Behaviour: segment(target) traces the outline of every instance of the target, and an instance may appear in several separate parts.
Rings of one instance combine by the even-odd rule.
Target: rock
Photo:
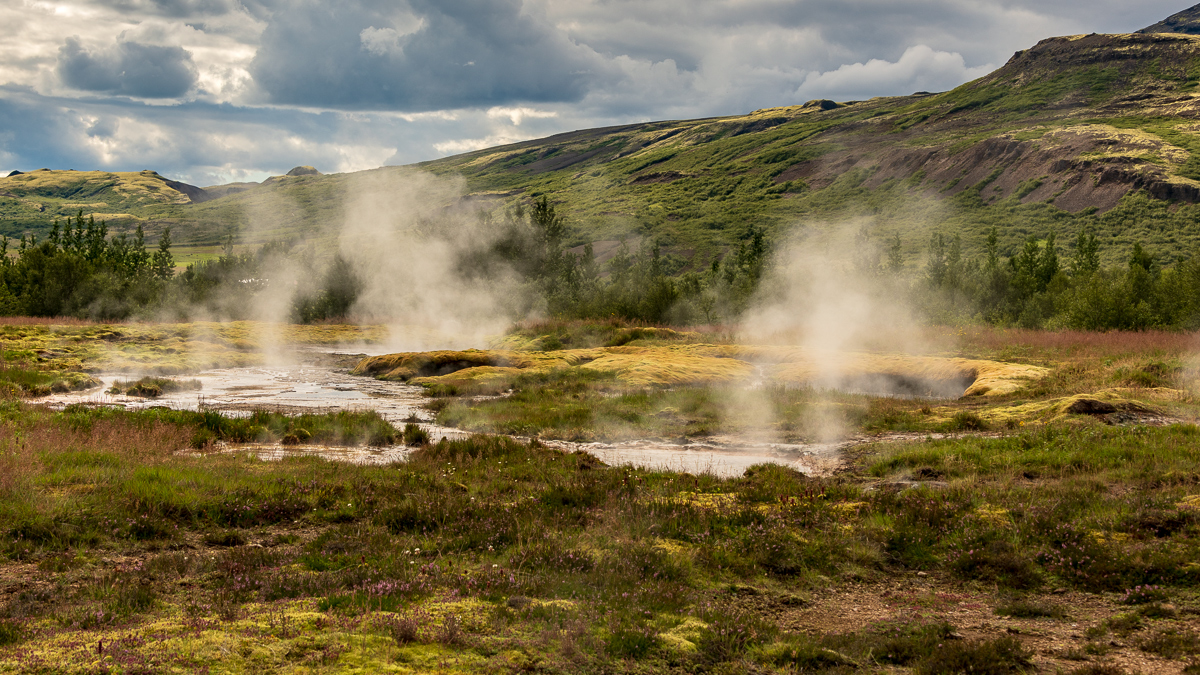
[[[806,102],[802,107],[808,109],[815,108],[823,111],[832,110],[841,107],[837,102],[826,99],[817,99]]]
[[[1094,399],[1080,398],[1072,403],[1065,411],[1072,414],[1099,415],[1108,414],[1117,412],[1118,408],[1113,404]]]
[[[19,175],[23,175],[23,172],[22,172],[18,170],[12,170],[7,176],[7,177],[11,177]]]
[[[286,175],[292,177],[314,175],[323,175],[318,170],[311,166],[304,165],[295,167],[289,171]]]

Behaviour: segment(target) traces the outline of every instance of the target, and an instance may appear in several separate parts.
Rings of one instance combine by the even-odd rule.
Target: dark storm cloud
[[[414,0],[406,6],[395,2],[354,1],[333,3],[306,0],[276,13],[262,36],[261,45],[249,71],[273,103],[340,108],[390,109],[416,111],[495,105],[514,101],[537,102],[575,101],[606,76],[604,62],[590,50],[573,43],[547,23],[522,12],[520,0]]]
[[[77,38],[69,38],[59,52],[57,71],[63,82],[69,86],[87,91],[147,98],[172,98],[181,96],[189,91],[196,82],[197,77],[190,53],[180,47],[167,47],[128,42],[121,42],[107,49],[90,50],[84,49]]]

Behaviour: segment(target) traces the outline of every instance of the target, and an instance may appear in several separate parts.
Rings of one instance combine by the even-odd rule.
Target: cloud
[[[508,108],[504,107],[492,107],[487,112],[487,116],[493,119],[508,118],[514,126],[520,126],[523,120],[527,118],[536,119],[545,119],[558,117],[558,113],[554,111],[541,110],[525,107]]]
[[[175,98],[186,94],[196,82],[197,74],[189,52],[179,47],[166,47],[121,41],[111,48],[90,51],[83,48],[78,38],[68,38],[59,53],[57,71],[63,82],[70,87],[87,91],[130,96],[141,98]]]
[[[961,55],[936,50],[924,45],[909,48],[895,63],[875,58],[866,62],[844,65],[835,70],[809,74],[797,91],[798,98],[870,98],[874,96],[908,94],[917,91],[943,91],[982,76],[995,69],[991,64],[969,69]]]
[[[15,168],[154,169],[195,184],[264,177],[302,163],[330,172],[426,160],[444,154],[579,129],[661,119],[683,119],[730,114],[824,97],[846,99],[954,88],[1048,35],[1127,31],[1149,25],[1180,9],[1179,0],[1004,0],[523,0],[26,0],[0,4],[0,165]]]
[[[523,11],[520,0],[414,0],[405,4],[380,0],[352,0],[336,3],[302,0],[275,14],[262,36],[262,43],[249,70],[271,103],[342,109],[421,111],[532,102],[576,101],[605,77],[605,62],[589,48],[575,44],[549,24]]]

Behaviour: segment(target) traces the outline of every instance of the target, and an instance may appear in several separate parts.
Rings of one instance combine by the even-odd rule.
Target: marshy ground
[[[428,376],[432,411],[442,422],[545,439],[525,442],[486,434],[429,444],[411,427],[406,461],[372,466],[298,455],[266,462],[253,452],[223,452],[219,442],[402,444],[406,430],[369,411],[299,417],[265,412],[234,418],[211,411],[75,406],[56,411],[13,397],[0,407],[0,672],[656,672],[1175,673],[1200,671],[1200,456],[1189,335],[986,332],[947,336],[956,347],[936,356],[1046,369],[1007,393],[961,399],[884,398],[764,384],[756,400],[776,442],[809,442],[833,409],[847,434],[875,440],[843,449],[838,465],[816,476],[766,463],[729,477],[606,465],[566,444],[594,439],[613,445],[644,437],[697,443],[750,432],[731,383],[654,384],[580,366],[508,373],[476,388],[446,381],[466,369]],[[84,372],[64,362],[74,354],[109,354],[96,371],[112,372],[117,363],[191,362],[158,348],[185,326],[21,326],[25,364],[10,356],[7,372]],[[633,334],[631,327],[546,324],[515,333],[509,340],[556,342],[570,349],[673,349],[693,357],[701,344],[728,345],[719,335]],[[119,362],[102,333],[160,335],[120,347]],[[223,344],[232,359],[260,359],[256,344]],[[546,344],[526,345],[529,361],[557,358]],[[347,343],[353,329],[320,327]]]

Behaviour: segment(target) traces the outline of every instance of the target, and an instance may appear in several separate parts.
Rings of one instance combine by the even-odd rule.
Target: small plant
[[[157,593],[154,587],[148,582],[140,580],[132,583],[117,583],[114,589],[114,595],[107,605],[111,613],[115,615],[129,615],[141,613],[153,607],[156,603]]]
[[[1183,632],[1171,629],[1156,634],[1142,641],[1139,646],[1143,651],[1170,659],[1178,659],[1184,656],[1200,653],[1200,636],[1193,632]]]
[[[709,625],[701,635],[697,646],[704,661],[711,663],[722,663],[739,657],[749,648],[762,643],[772,638],[778,630],[776,626],[746,613],[718,611],[708,616]]]
[[[619,658],[642,658],[658,647],[658,638],[656,632],[652,627],[633,625],[623,625],[611,630],[606,644],[608,653]]]
[[[976,412],[963,410],[954,414],[948,422],[944,425],[946,430],[951,431],[985,431],[990,427]]]
[[[801,672],[816,671],[842,667],[856,668],[859,664],[848,656],[840,652],[812,643],[809,639],[800,637],[789,638],[760,648],[753,656],[756,661],[782,667],[789,667]]]
[[[419,610],[404,614],[398,614],[382,619],[382,626],[389,636],[399,645],[404,645],[421,642],[421,627],[428,622],[429,616]]]
[[[463,644],[464,638],[463,631],[457,617],[452,614],[447,614],[443,619],[440,627],[437,633],[437,642],[444,645],[450,646]]]
[[[1059,606],[1034,600],[1013,600],[997,607],[995,611],[996,615],[1018,618],[1047,618],[1062,619],[1067,617],[1066,611]]]
[[[204,535],[203,542],[210,546],[232,547],[245,545],[247,541],[244,535],[240,532],[236,530],[228,530],[226,531],[208,533]]]
[[[408,422],[403,429],[403,441],[406,446],[424,446],[430,444],[430,434],[416,423]]]
[[[914,675],[948,675],[966,673],[984,675],[1000,675],[1017,672],[1022,672],[1032,667],[1031,653],[1023,647],[1019,641],[1010,636],[1005,636],[992,641],[981,641],[977,642],[957,641],[940,643],[915,665],[913,671]]]
[[[1118,601],[1122,605],[1141,605],[1153,603],[1162,602],[1167,599],[1167,594],[1165,590],[1157,586],[1151,585],[1143,585],[1127,589]]]
[[[24,631],[22,625],[16,621],[5,619],[0,619],[0,646],[6,646],[16,644],[22,640],[24,635]]]

